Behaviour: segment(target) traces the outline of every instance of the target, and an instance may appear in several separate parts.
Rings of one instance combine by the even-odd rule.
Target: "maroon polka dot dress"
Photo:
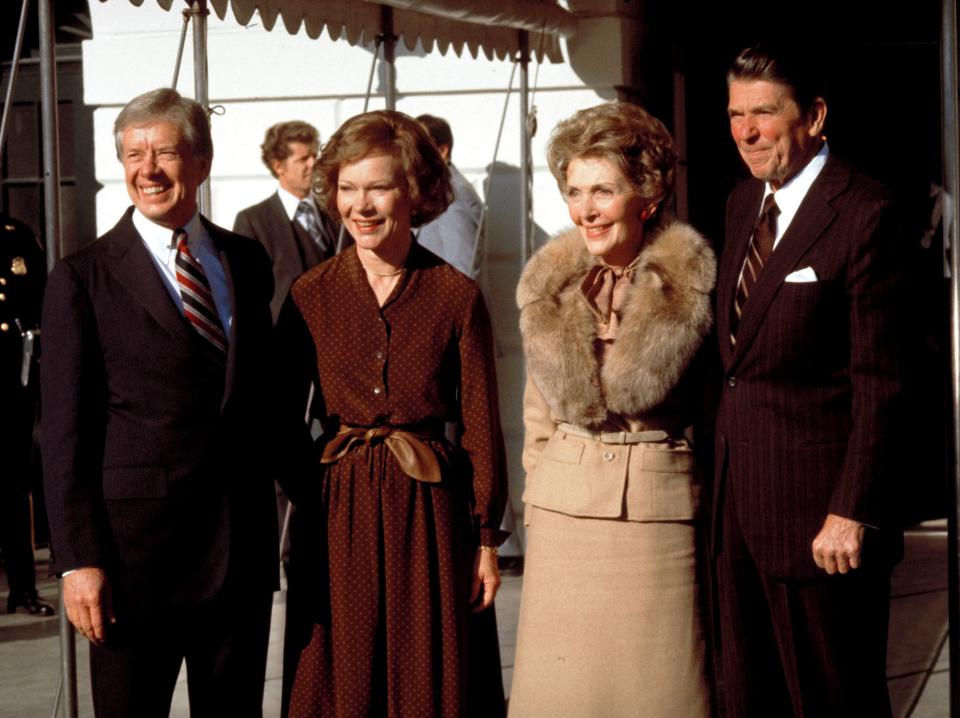
[[[391,296],[380,308],[355,251],[347,250],[304,275],[293,287],[292,297],[301,318],[303,341],[316,360],[315,375],[327,425],[410,427],[438,438],[427,441],[439,458],[443,481],[431,484],[407,477],[386,445],[356,446],[339,460],[302,479],[292,536],[284,689],[291,716],[367,717],[502,716],[503,696],[494,611],[471,614],[468,606],[472,564],[478,543],[497,545],[505,538],[499,528],[506,497],[506,476],[489,317],[477,284],[414,243],[405,270]],[[460,449],[453,449],[442,439],[445,421],[460,425]]]

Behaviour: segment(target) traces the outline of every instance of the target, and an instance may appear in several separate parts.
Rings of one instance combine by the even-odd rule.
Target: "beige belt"
[[[383,442],[397,460],[404,473],[415,480],[431,483],[439,483],[441,479],[441,471],[434,451],[424,441],[439,438],[430,434],[410,431],[399,428],[384,426],[371,428],[342,425],[337,433],[325,446],[321,460],[322,464],[334,463],[343,457],[357,444],[368,445]]]
[[[664,430],[652,430],[632,432],[620,431],[622,432],[594,431],[578,426],[565,423],[561,423],[557,425],[559,431],[575,436],[594,440],[607,444],[632,444],[664,441],[671,438],[671,434]]]

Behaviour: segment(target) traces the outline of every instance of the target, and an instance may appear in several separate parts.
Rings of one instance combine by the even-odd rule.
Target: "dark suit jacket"
[[[293,281],[302,274],[343,248],[337,245],[339,226],[323,212],[318,212],[326,244],[332,251],[323,252],[299,224],[289,219],[277,192],[259,203],[240,211],[235,220],[233,231],[241,235],[258,240],[266,249],[272,261],[275,286],[271,306],[271,312],[275,323]],[[344,234],[344,246],[351,242],[349,235]]]
[[[724,380],[717,424],[715,510],[722,494],[734,500],[746,542],[759,565],[771,575],[800,578],[822,575],[813,562],[811,544],[829,512],[851,518],[881,530],[868,530],[864,551],[866,565],[896,558],[899,535],[892,499],[898,438],[893,425],[901,418],[902,352],[902,245],[888,192],[880,185],[831,155],[755,284],[742,315],[735,348],[729,342],[730,318],[738,279],[763,193],[763,183],[751,179],[735,189],[728,200],[725,245],[718,276],[717,321]],[[785,282],[786,275],[806,267],[814,269],[818,281],[806,283]]]
[[[44,354],[41,368],[43,457],[47,506],[50,515],[54,573],[86,566],[105,567],[120,609],[137,616],[214,596],[227,579],[242,583],[244,591],[274,590],[278,583],[277,526],[273,484],[261,428],[269,419],[271,322],[269,307],[272,285],[268,258],[260,245],[203,221],[220,253],[231,294],[233,316],[226,370],[207,359],[202,342],[177,309],[131,219],[132,207],[110,232],[57,264],[48,281],[43,310]]]

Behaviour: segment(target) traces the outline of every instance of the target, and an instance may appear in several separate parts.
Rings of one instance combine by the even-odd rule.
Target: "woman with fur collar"
[[[696,365],[712,322],[709,294],[715,281],[715,256],[704,238],[688,225],[664,220],[664,209],[670,199],[676,160],[670,135],[661,122],[633,104],[610,102],[578,112],[555,128],[548,147],[548,160],[576,227],[557,236],[536,253],[523,272],[517,293],[528,376],[524,398],[527,550],[510,712],[516,718],[539,716],[708,716],[711,705],[705,670],[705,642],[701,626],[698,539],[701,485],[688,435],[702,402],[702,387]]]

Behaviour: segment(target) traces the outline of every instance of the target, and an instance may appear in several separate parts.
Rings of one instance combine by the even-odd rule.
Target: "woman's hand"
[[[493,604],[495,596],[501,584],[501,580],[497,560],[497,555],[494,551],[484,550],[478,547],[474,560],[472,584],[470,596],[470,602],[473,606],[472,611],[477,612],[487,609]],[[481,596],[481,586],[483,591]]]

